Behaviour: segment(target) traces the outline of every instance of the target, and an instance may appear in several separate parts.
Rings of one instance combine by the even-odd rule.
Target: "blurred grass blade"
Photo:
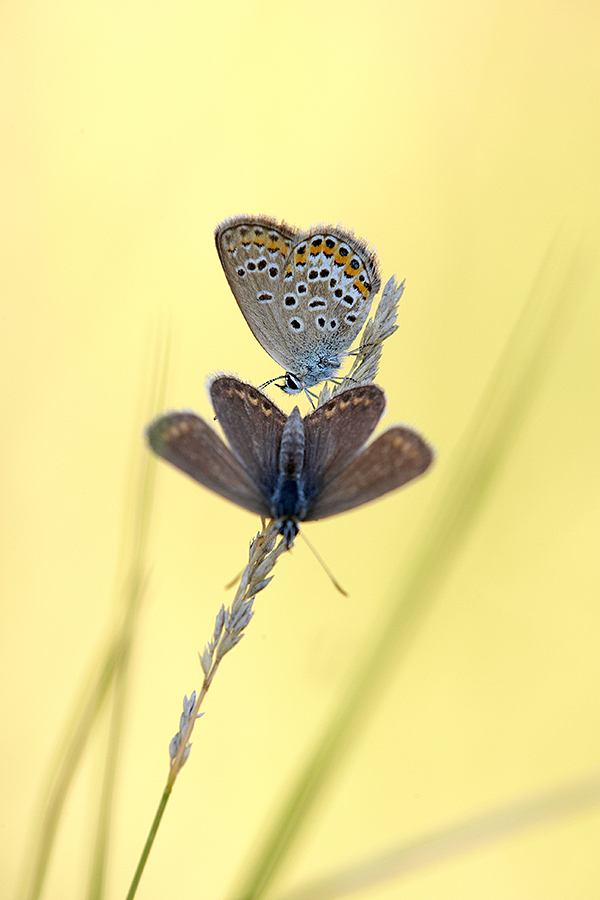
[[[90,877],[89,897],[98,900],[104,895],[104,891],[114,799],[114,790],[125,721],[126,699],[130,681],[130,664],[132,647],[136,632],[139,613],[147,582],[147,555],[156,477],[156,461],[143,447],[144,459],[133,534],[133,545],[123,598],[124,612],[123,621],[117,638],[120,648],[114,673],[114,692],[108,734],[108,738]],[[156,412],[164,407],[169,361],[169,340],[167,340],[162,364],[155,364],[156,382],[151,392],[151,415],[143,414],[143,422],[149,421]],[[142,439],[141,435],[135,439],[139,448]],[[138,453],[134,457],[137,465]]]
[[[121,622],[81,691],[65,730],[35,821],[41,823],[35,839],[37,845],[25,853],[25,868],[20,895],[28,900],[36,900],[41,896],[64,805],[92,731],[112,690],[114,694],[104,774],[99,803],[99,813],[90,880],[90,896],[102,897],[118,751],[122,735],[127,670],[138,616],[147,581],[147,552],[155,484],[156,461],[143,450],[143,462],[135,499],[136,512],[133,528],[126,524],[124,534],[134,533],[128,562],[120,564],[126,571],[123,587],[115,605],[121,610]],[[168,367],[168,346],[163,355],[163,363],[154,370],[160,373],[152,392],[152,412],[163,405]],[[139,449],[141,436],[136,436],[135,466],[139,466]]]
[[[411,639],[432,605],[438,591],[463,545],[516,438],[583,290],[573,251],[562,238],[555,238],[545,257],[527,303],[507,343],[494,373],[453,455],[443,494],[433,507],[423,530],[423,536],[404,571],[396,603],[370,653],[296,783],[235,897],[251,900],[261,897],[280,869],[310,810],[343,756],[347,753],[370,707],[374,707],[384,674],[401,662]]]
[[[542,825],[595,808],[600,804],[600,774],[596,771],[582,779],[526,798],[520,801],[452,825],[392,850],[378,857],[350,867],[281,895],[277,900],[329,900],[406,876],[419,869],[494,842],[523,830]]]

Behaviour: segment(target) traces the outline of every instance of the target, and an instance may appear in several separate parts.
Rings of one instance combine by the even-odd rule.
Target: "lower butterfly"
[[[398,488],[424,473],[434,460],[432,450],[419,434],[407,427],[393,426],[365,447],[384,410],[385,398],[382,390],[371,384],[354,387],[339,394],[303,418],[296,407],[288,417],[261,390],[231,377],[218,377],[210,385],[210,394],[215,413],[228,442],[229,447],[204,420],[192,413],[178,412],[158,417],[147,429],[148,442],[156,453],[209,489],[261,517],[273,519],[288,548],[293,544],[301,522],[325,518],[359,506]]]

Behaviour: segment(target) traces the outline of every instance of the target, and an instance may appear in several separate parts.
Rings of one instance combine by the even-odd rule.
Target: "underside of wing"
[[[269,509],[259,490],[230,450],[206,422],[192,413],[172,413],[158,418],[148,427],[147,436],[151,447],[160,456],[214,492],[250,511],[265,517],[270,515]]]
[[[219,225],[215,233],[215,240],[218,253],[227,280],[242,313],[253,334],[269,355],[285,369],[293,368],[294,356],[286,351],[286,336],[281,329],[288,331],[279,309],[282,299],[281,288],[285,263],[294,242],[301,235],[297,229],[266,217],[249,217],[241,216],[229,219]]]
[[[373,298],[379,289],[380,280],[376,256],[366,243],[350,232],[330,226],[317,226],[306,233],[265,217],[237,217],[220,224],[215,233],[216,245],[225,274],[239,306],[254,335],[268,353],[287,370],[314,384],[331,375],[339,366],[339,360],[353,343],[367,318]]]
[[[321,519],[356,507],[379,497],[402,486],[425,472],[433,460],[433,451],[416,432],[401,426],[395,426],[384,433],[350,462],[344,470],[331,480],[325,480],[320,493],[305,518],[309,520]]]

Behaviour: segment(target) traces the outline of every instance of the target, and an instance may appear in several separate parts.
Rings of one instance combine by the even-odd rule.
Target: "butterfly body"
[[[258,389],[226,375],[213,380],[210,391],[215,412],[228,442],[228,447],[205,421],[191,413],[171,413],[156,419],[148,428],[148,440],[155,452],[208,488],[248,510],[274,520],[288,547],[292,545],[301,522],[320,519],[358,506],[399,487],[423,473],[431,463],[433,455],[425,441],[411,429],[396,425],[364,448],[383,412],[385,400],[382,390],[370,384],[352,388],[334,397],[303,418],[296,407],[288,417]]]
[[[302,475],[304,462],[305,436],[302,418],[297,407],[287,419],[282,432],[279,450],[279,473],[276,487],[271,498],[265,497],[267,503],[270,503],[270,515],[280,524],[280,530],[289,547],[299,530],[299,523],[306,515],[306,508]]]
[[[366,243],[351,233],[331,226],[319,226],[304,232],[270,218],[237,216],[220,224],[215,231],[216,246],[226,277],[240,309],[255,337],[272,358],[286,370],[282,389],[289,394],[298,393],[336,375],[341,365],[343,357],[363,327],[380,284],[377,259]]]

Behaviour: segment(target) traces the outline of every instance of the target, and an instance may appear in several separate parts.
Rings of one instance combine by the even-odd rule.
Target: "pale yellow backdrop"
[[[5,2],[1,12],[2,174],[1,422],[2,686],[0,896],[13,897],[31,849],[43,787],[75,699],[95,666],[118,613],[158,355],[170,334],[171,350],[166,406],[210,414],[204,379],[215,371],[234,372],[258,385],[280,371],[250,334],[224,279],[212,241],[215,224],[234,213],[263,213],[303,226],[323,221],[350,227],[377,247],[384,276],[407,277],[398,333],[389,341],[379,379],[388,395],[387,422],[402,420],[419,428],[437,448],[437,466],[423,481],[368,508],[304,528],[351,596],[337,594],[302,541],[279,563],[273,584],[256,600],[256,618],[214,682],[186,769],[177,783],[138,896],[224,898],[361,660],[427,514],[443,493],[453,449],[467,426],[558,229],[584,246],[584,290],[511,458],[406,662],[387,688],[278,884],[282,888],[586,772],[598,764],[600,673],[598,583],[598,273],[595,267],[600,154],[598,4],[587,2],[236,2],[67,2]],[[177,728],[182,696],[201,683],[196,653],[209,637],[225,584],[241,569],[257,520],[160,464],[152,530],[149,583],[134,654],[125,743],[120,763],[107,895],[123,898],[166,779],[168,742]],[[600,891],[599,813],[588,812],[422,870],[362,895],[380,898],[592,898]],[[67,803],[45,897],[84,897],[107,724],[102,720]]]

